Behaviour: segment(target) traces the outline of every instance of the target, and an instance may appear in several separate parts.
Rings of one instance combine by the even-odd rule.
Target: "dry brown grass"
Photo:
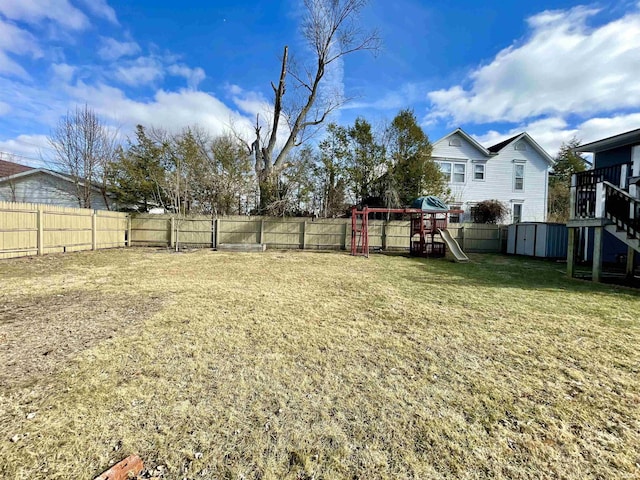
[[[84,351],[60,356],[52,374],[5,382],[0,393],[0,478],[89,479],[129,453],[139,453],[151,467],[164,466],[165,478],[325,479],[344,478],[636,478],[640,475],[639,292],[565,279],[561,265],[501,256],[473,256],[471,265],[379,255],[367,260],[342,254],[271,252],[264,254],[225,254],[205,251],[185,254],[130,249],[0,262],[0,348],[16,349],[15,334],[31,342],[35,356],[39,351],[32,324],[38,317],[77,320],[92,330],[92,322],[134,322],[109,339],[100,333],[83,338]],[[115,314],[104,316],[103,302],[112,303]],[[137,309],[136,321],[127,317],[129,309]]]

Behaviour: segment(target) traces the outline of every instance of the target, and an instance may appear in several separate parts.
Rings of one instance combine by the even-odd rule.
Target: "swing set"
[[[366,206],[359,210],[355,205],[351,210],[352,229],[351,238],[351,255],[368,257],[370,252],[369,245],[369,214],[378,213],[391,214],[391,213],[411,215],[410,254],[414,256],[425,257],[444,257],[446,252],[446,244],[451,249],[457,259],[460,248],[447,230],[449,214],[462,214],[463,210],[453,209],[447,209],[427,210],[415,208],[370,208]],[[436,235],[440,236],[443,241],[436,241]],[[455,246],[449,242],[455,242]]]

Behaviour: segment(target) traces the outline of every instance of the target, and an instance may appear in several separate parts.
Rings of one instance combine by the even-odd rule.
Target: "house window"
[[[440,170],[443,175],[444,179],[448,182],[452,181],[451,180],[452,164],[449,162],[438,162],[438,164],[440,168]]]
[[[449,146],[460,147],[461,145],[461,140],[458,138],[454,138],[456,137],[449,139]]]
[[[461,214],[459,213],[452,213],[450,214],[449,215],[449,223],[460,223],[461,218]],[[462,206],[461,204],[451,204],[450,207],[453,210],[461,210]]]
[[[520,223],[522,220],[522,204],[513,204],[512,215],[513,219],[513,223]]]
[[[485,179],[485,165],[483,164],[475,164],[474,167],[474,180],[480,181],[484,181]]]
[[[442,161],[438,161],[437,164],[439,165],[441,173],[442,173],[446,182],[453,183],[465,183],[466,171],[466,163],[459,163]]]
[[[466,164],[456,163],[454,164],[453,165],[453,182],[456,183],[464,183],[465,181]]]
[[[524,191],[524,182],[525,164],[514,164],[514,191]]]

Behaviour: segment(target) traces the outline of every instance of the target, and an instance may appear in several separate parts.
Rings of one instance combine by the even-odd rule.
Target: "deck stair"
[[[635,198],[627,192],[605,180],[604,185],[605,192],[604,213],[604,217],[612,223],[603,227],[611,234],[636,251],[640,253],[640,199]]]

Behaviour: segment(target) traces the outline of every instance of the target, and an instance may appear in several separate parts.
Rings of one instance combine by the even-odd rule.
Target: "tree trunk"
[[[263,175],[258,183],[259,187],[260,200],[259,209],[259,214],[264,214],[273,203],[279,200],[279,196],[277,176],[272,174],[270,175]]]

